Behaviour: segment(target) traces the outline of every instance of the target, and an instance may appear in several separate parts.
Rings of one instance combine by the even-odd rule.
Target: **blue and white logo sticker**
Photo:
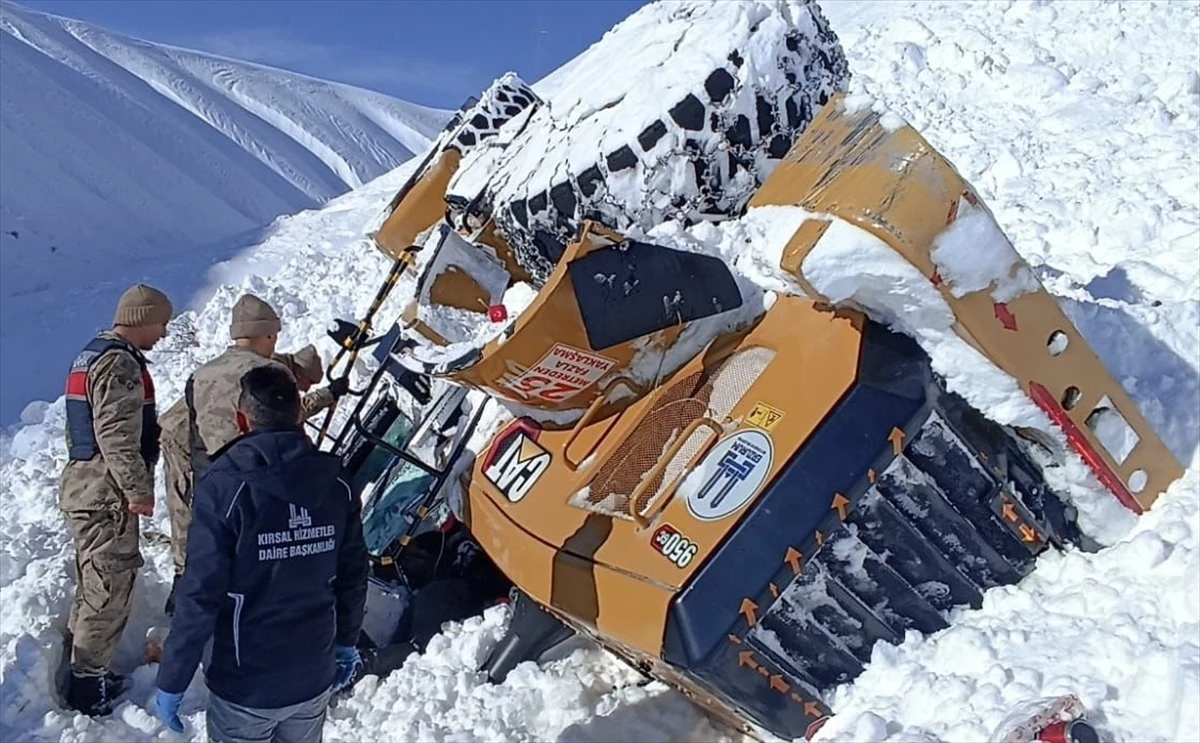
[[[773,459],[773,445],[768,435],[759,429],[746,429],[720,440],[695,471],[687,477],[683,486],[687,491],[686,501],[689,512],[696,518],[703,521],[719,520],[735,512],[751,500],[762,486],[770,470]]]

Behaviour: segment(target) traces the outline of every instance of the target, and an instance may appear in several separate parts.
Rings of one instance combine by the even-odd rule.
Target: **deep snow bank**
[[[1107,740],[1124,742],[1200,740],[1200,558],[1200,466],[1196,396],[1200,349],[1197,297],[1186,272],[1197,267],[1196,243],[1178,237],[1171,224],[1200,224],[1200,180],[1183,182],[1177,198],[1164,192],[1152,166],[1196,165],[1200,97],[1187,92],[1171,100],[1173,119],[1142,121],[1136,101],[1124,120],[1108,115],[1137,97],[1129,69],[1142,69],[1149,76],[1196,68],[1196,6],[1177,4],[1143,10],[1141,4],[954,4],[883,2],[857,7],[835,3],[825,7],[848,52],[858,85],[907,117],[974,181],[1019,249],[1066,304],[1085,335],[1191,467],[1187,475],[1136,524],[1118,523],[1112,546],[1096,554],[1049,555],[1023,584],[988,592],[982,610],[961,612],[955,626],[929,638],[909,637],[901,647],[879,646],[867,671],[828,700],[839,712],[818,737],[843,741],[983,740],[1013,705],[1029,698],[1070,691],[1080,694]],[[329,740],[574,740],[723,739],[677,694],[658,685],[636,686],[637,677],[603,652],[584,650],[545,669],[521,668],[502,687],[487,686],[471,669],[499,635],[503,609],[451,628],[431,648],[380,683],[367,682],[330,712]],[[61,400],[41,408],[22,431],[0,443],[0,721],[4,740],[174,740],[149,714],[154,667],[138,668],[129,698],[109,720],[92,721],[62,711],[49,683],[70,598],[70,547],[54,506],[54,484],[64,457]],[[313,339],[328,359],[333,345],[321,335],[327,320],[363,312],[387,263],[361,236],[403,178],[396,172],[318,210],[291,217],[227,273],[229,280],[203,309],[180,320],[180,333],[153,355],[165,405],[177,398],[185,374],[224,345],[229,308],[243,289],[259,292],[279,307],[286,323],[281,345],[286,351]],[[1004,77],[989,72],[999,56],[1049,65],[1072,82],[1082,68],[1106,84],[1071,101],[1076,130],[1066,134],[1039,127],[1037,116],[1057,99],[1013,96]],[[118,669],[129,670],[146,627],[159,622],[170,571],[166,544],[152,544]],[[779,223],[754,217],[740,226],[755,248],[734,254],[735,268],[768,290],[782,289],[769,250]],[[885,302],[896,278],[879,266],[872,274],[846,268],[828,278]],[[183,703],[188,739],[202,739],[205,690],[197,680]],[[996,148],[1014,137],[1023,144],[1022,177],[999,184],[1006,161]],[[1117,240],[1083,244],[1099,234],[1120,234],[1132,212],[1145,221],[1146,244]],[[1120,212],[1096,207],[1091,195],[1145,193]],[[720,252],[732,244],[703,226],[687,234]],[[1120,145],[1106,158],[1091,158],[1085,149],[1103,141]],[[1042,174],[1054,169],[1090,190],[1073,190]],[[928,332],[934,323],[914,314],[913,330]],[[1051,60],[1080,60],[1068,76]],[[1161,276],[1133,265],[1162,266]],[[1096,262],[1111,269],[1098,281]],[[165,531],[165,513],[153,525]]]
[[[277,216],[316,206],[396,167],[426,146],[450,114],[361,89],[267,67],[129,38],[97,27],[3,2],[0,6],[0,311],[0,344],[13,349],[0,360],[0,423],[12,423],[28,398],[52,396],[80,338],[103,324],[117,295],[130,283],[143,278],[170,290],[177,304],[186,304],[207,264],[249,243],[232,238],[263,227]],[[30,367],[55,373],[29,374]]]

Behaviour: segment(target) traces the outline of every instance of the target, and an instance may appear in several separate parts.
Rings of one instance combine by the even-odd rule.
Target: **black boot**
[[[103,676],[82,676],[72,673],[65,701],[68,707],[90,716],[104,716],[110,714],[116,704],[116,698],[120,693],[110,679],[110,673]]]
[[[129,678],[110,671],[105,674],[106,689],[109,696],[115,699],[127,689]]]
[[[175,595],[177,586],[180,578],[180,574],[176,573],[173,577],[171,588],[165,604],[164,610],[167,616],[173,616],[175,605]]]

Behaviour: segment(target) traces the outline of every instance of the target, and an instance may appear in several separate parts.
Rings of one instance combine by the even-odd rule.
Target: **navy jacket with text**
[[[168,693],[184,692],[194,675],[208,639],[213,638],[212,656],[204,671],[209,691],[232,703],[257,708],[279,708],[311,699],[331,687],[336,671],[334,645],[355,646],[363,620],[367,589],[368,559],[362,533],[361,504],[351,491],[337,457],[318,451],[301,429],[253,431],[228,446],[196,486],[185,570],[177,587],[176,606],[157,677],[157,686]]]

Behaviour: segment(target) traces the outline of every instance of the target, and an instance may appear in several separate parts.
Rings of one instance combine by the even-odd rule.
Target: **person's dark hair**
[[[284,369],[273,366],[259,366],[245,373],[241,378],[238,408],[245,416],[252,429],[294,427],[299,425],[300,403],[298,388],[294,380]]]

